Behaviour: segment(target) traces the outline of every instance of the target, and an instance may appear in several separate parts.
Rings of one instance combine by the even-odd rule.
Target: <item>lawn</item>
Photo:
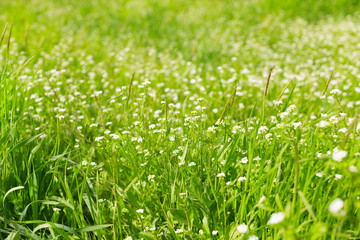
[[[282,0],[225,1],[209,0],[94,0],[82,1],[60,0],[1,0],[0,5],[0,207],[0,239],[227,239],[238,240],[277,239],[360,239],[360,1],[354,0]]]

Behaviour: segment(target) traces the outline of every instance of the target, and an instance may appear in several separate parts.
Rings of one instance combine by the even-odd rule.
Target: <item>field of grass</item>
[[[0,218],[0,239],[246,239],[360,239],[360,74],[360,0],[283,1],[277,0],[232,1],[202,0],[137,0],[95,0],[83,1],[61,0],[1,0],[0,5]]]

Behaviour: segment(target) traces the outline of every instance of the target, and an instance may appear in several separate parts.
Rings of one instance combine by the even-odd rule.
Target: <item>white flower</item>
[[[241,163],[246,164],[248,162],[248,158],[246,157],[245,157],[241,159]]]
[[[190,162],[188,165],[189,167],[194,166],[197,164],[194,162]]]
[[[150,175],[147,177],[149,181],[154,181],[155,175]]]
[[[316,173],[316,176],[320,178],[324,176],[324,172],[321,171],[321,172]]]
[[[246,177],[240,177],[236,180],[239,182],[246,181]]]
[[[183,231],[183,229],[177,229],[175,232],[176,234],[184,232]]]
[[[267,198],[264,196],[262,196],[259,201],[258,204],[260,204]]]
[[[248,232],[248,226],[245,224],[241,224],[237,226],[237,231],[240,233],[244,234]]]
[[[282,100],[277,100],[279,101],[274,100],[273,102],[275,106],[279,106],[283,104]]]
[[[104,136],[99,136],[101,137],[96,137],[95,140],[95,142],[99,142],[100,140],[104,139]]]
[[[248,239],[249,240],[259,240],[259,238],[255,235],[250,235]]]
[[[253,159],[254,161],[258,161],[262,159],[258,156]]]
[[[321,120],[323,121],[320,121],[317,125],[318,127],[323,128],[327,127],[329,124],[327,121]]]
[[[341,162],[343,158],[345,158],[347,156],[347,152],[343,150],[338,150],[340,151],[337,151],[332,154],[332,158],[334,161]]]
[[[132,240],[134,239],[130,236],[128,236],[128,237],[124,239],[126,240]]]
[[[207,130],[207,132],[211,133],[215,133],[216,131],[216,127],[214,126],[210,126]]]
[[[259,133],[264,133],[268,131],[268,128],[265,126],[261,126],[259,129]]]
[[[293,123],[292,124],[295,129],[296,129],[302,125],[302,123],[300,122],[295,122]]]
[[[212,235],[214,235],[218,234],[218,231],[217,230],[213,230],[212,233]]]
[[[335,214],[339,214],[340,212],[344,207],[344,201],[342,199],[338,198],[334,200],[329,204],[328,210],[332,213]]]
[[[338,180],[342,178],[342,175],[338,174],[335,174],[335,180]]]
[[[225,173],[221,173],[217,174],[217,177],[220,178],[225,177]]]
[[[274,225],[279,223],[283,221],[285,217],[284,213],[282,212],[276,212],[278,213],[273,213],[270,218],[269,223],[269,225]]]
[[[200,229],[199,232],[200,235],[203,235],[204,233],[202,229]]]
[[[139,209],[135,211],[138,213],[144,213],[144,210],[143,209]]]
[[[342,92],[338,89],[334,89],[330,91],[331,94],[336,95],[340,95],[341,93]]]
[[[354,165],[350,165],[349,168],[349,172],[353,173],[357,173],[358,171],[357,167]]]

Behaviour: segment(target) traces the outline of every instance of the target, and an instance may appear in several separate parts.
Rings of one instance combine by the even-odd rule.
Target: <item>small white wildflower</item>
[[[338,122],[338,118],[335,116],[333,116],[329,118],[330,122],[334,124],[337,124]]]
[[[216,127],[214,126],[210,126],[207,130],[207,132],[211,133],[215,133],[216,131]]]
[[[338,130],[338,132],[345,133],[347,132],[347,129],[346,128],[342,128]]]
[[[338,180],[342,178],[342,175],[338,174],[335,174],[335,180]]]
[[[96,137],[95,140],[95,142],[98,142],[105,138],[104,136],[99,136],[101,137]]]
[[[183,232],[183,229],[176,229],[175,233],[178,234]]]
[[[155,177],[155,175],[150,175],[147,177],[149,181],[154,181]]]
[[[334,161],[341,162],[343,158],[345,158],[347,156],[347,152],[343,150],[338,150],[340,151],[336,151],[332,154],[332,158]]]
[[[213,230],[212,233],[212,235],[217,235],[218,233],[218,231],[217,230]]]
[[[144,209],[137,209],[136,212],[139,213],[144,213]]]
[[[264,133],[268,131],[268,128],[265,126],[261,126],[259,129],[259,133]]]
[[[317,124],[318,127],[323,128],[327,127],[329,124],[329,122],[323,120],[321,121]]]
[[[336,95],[340,95],[341,93],[342,92],[338,89],[334,89],[330,91],[330,94]]]
[[[194,162],[190,162],[188,165],[189,167],[194,166],[197,164]]]
[[[225,177],[225,173],[221,173],[217,174],[218,179],[219,178],[221,178]]]
[[[260,204],[267,198],[264,196],[262,196],[259,200],[258,204]]]
[[[296,129],[302,125],[302,123],[300,122],[295,122],[293,123],[292,124],[295,129]]]
[[[271,140],[272,134],[273,133],[267,133],[265,136],[266,141],[267,140]]]
[[[276,212],[278,213],[273,213],[270,218],[269,223],[269,225],[274,225],[279,223],[283,221],[285,217],[284,213],[282,212]]]
[[[321,172],[316,173],[316,176],[320,178],[324,176],[324,172],[321,171]]]
[[[204,233],[202,229],[200,229],[199,232],[200,235],[203,235]]]
[[[277,100],[279,101],[274,100],[273,102],[275,106],[279,106],[283,104],[282,100]]]
[[[240,177],[236,180],[239,182],[246,181],[246,177]]]
[[[241,163],[246,164],[248,162],[248,158],[246,157],[245,157],[241,159]]]
[[[124,239],[126,240],[132,240],[134,239],[130,236],[128,236],[128,237]]]
[[[338,198],[334,200],[329,204],[328,209],[331,213],[335,214],[339,214],[340,212],[344,207],[344,201],[342,199]]]
[[[357,173],[358,172],[358,168],[354,165],[350,165],[349,168],[349,172],[353,173]]]
[[[259,240],[259,238],[255,235],[250,235],[248,239],[249,240]]]
[[[216,123],[215,124],[216,126],[221,125],[223,126],[224,125],[224,121],[222,119],[218,119]]]
[[[237,226],[237,230],[239,233],[244,234],[248,232],[248,226],[245,224],[241,224]]]

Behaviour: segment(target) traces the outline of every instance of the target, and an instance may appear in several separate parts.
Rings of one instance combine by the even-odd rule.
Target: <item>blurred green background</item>
[[[101,55],[102,47],[111,46],[115,49],[130,45],[136,48],[152,46],[156,49],[162,51],[168,51],[174,54],[182,53],[185,59],[190,59],[195,52],[198,60],[215,60],[221,51],[222,45],[217,40],[221,34],[221,38],[227,37],[230,41],[240,35],[245,36],[261,31],[261,34],[272,35],[271,41],[277,41],[277,26],[301,18],[309,24],[315,24],[321,21],[335,20],[345,18],[350,15],[356,17],[360,9],[360,0],[319,0],[315,1],[301,0],[260,0],[246,1],[188,0],[178,1],[172,0],[150,1],[146,0],[138,1],[95,0],[87,1],[57,0],[2,0],[0,4],[2,11],[0,18],[0,24],[13,23],[13,34],[19,42],[25,42],[26,34],[29,48],[33,50],[42,49],[55,44],[65,38],[74,38],[74,42],[81,47],[88,48],[96,55]]]

